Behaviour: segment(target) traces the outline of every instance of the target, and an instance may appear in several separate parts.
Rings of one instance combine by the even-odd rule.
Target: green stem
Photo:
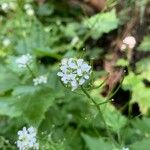
[[[35,77],[35,76],[33,72],[29,66],[30,65],[26,65],[27,68],[31,74],[34,79]]]
[[[111,93],[109,97],[108,95],[108,97],[104,102],[97,104],[100,105],[104,104],[113,100],[112,99],[112,98],[117,92],[120,88],[124,79],[124,75],[119,85],[115,91],[112,93],[111,91],[112,95]]]
[[[105,81],[101,81],[103,82],[99,85],[95,87],[93,85],[93,89],[97,89],[103,86],[103,85],[107,80],[109,77],[109,73],[108,73],[105,79],[103,80]]]
[[[113,101],[113,99],[109,99],[107,100],[103,101],[105,102],[98,103],[99,106],[107,103],[111,101]]]
[[[93,102],[96,107],[98,111],[101,116],[102,119],[108,135],[111,139],[113,139],[110,132],[109,131],[108,127],[105,120],[101,110],[99,106],[99,104],[97,104],[97,103],[89,94],[83,87],[82,85],[81,88],[81,89],[89,99]]]

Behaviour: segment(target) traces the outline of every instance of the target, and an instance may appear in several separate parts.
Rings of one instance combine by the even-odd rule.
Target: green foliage
[[[85,20],[84,22],[85,26],[89,28],[89,29],[93,38],[97,38],[101,36],[103,35],[101,34],[107,33],[117,28],[119,23],[119,21],[117,17],[116,16],[115,10],[112,10],[111,12],[96,14],[98,15],[93,16],[90,18]]]
[[[150,36],[148,35],[149,36],[145,36],[142,42],[138,48],[139,51],[146,51],[144,52],[149,51],[150,51]]]
[[[53,92],[52,90],[45,87],[44,89],[37,88],[30,86],[23,86],[15,88],[13,92],[13,96],[18,99],[18,101],[15,105],[19,110],[22,116],[24,116],[27,121],[30,125],[38,126],[44,117],[44,114],[47,110],[53,103],[54,99]],[[38,94],[38,98],[37,96]]]
[[[141,141],[139,141],[137,142],[132,144],[131,147],[131,149],[136,150],[142,149],[143,150],[149,150],[150,143],[150,139],[145,139]]]
[[[104,139],[97,138],[91,137],[85,134],[82,134],[83,137],[89,150],[96,150],[100,148],[104,150],[112,150],[113,147],[112,144],[105,141],[104,140]]]
[[[150,94],[150,88],[149,88],[144,85],[142,76],[138,75],[133,74],[135,73],[130,73],[125,79],[123,83],[123,87],[126,89],[132,89],[132,94],[131,103],[138,102],[138,103],[140,107],[141,112],[146,114],[148,111],[150,107],[149,102],[150,102],[149,98]]]
[[[140,120],[138,119],[134,120],[132,123],[133,127],[134,125],[135,130],[137,130],[138,134],[140,134],[144,136],[145,137],[149,137],[150,135],[150,119],[148,118],[144,118]]]
[[[137,61],[136,67],[137,65],[137,70],[136,68],[137,73],[140,73],[141,77],[144,79],[150,80],[150,75],[149,77],[150,71],[150,63],[149,58],[145,58],[143,59],[138,62]]]
[[[124,147],[128,147],[132,150],[148,150],[150,145],[150,121],[149,117],[150,107],[150,90],[149,86],[150,76],[150,65],[149,56],[136,62],[134,70],[130,62],[124,57],[117,60],[114,68],[124,67],[128,68],[128,73],[125,77],[121,87],[124,90],[129,90],[132,94],[128,104],[126,101],[124,106],[119,105],[123,100],[123,96],[119,94],[119,100],[112,102],[109,96],[113,94],[113,90],[106,88],[116,78],[109,78],[113,74],[110,65],[105,62],[109,53],[116,52],[116,39],[121,39],[124,30],[125,22],[129,22],[133,16],[125,15],[133,10],[137,5],[140,9],[140,15],[144,17],[143,13],[148,0],[143,0],[139,2],[129,0],[124,3],[119,11],[120,1],[108,0],[105,7],[101,12],[93,14],[92,8],[89,3],[68,1],[63,0],[57,1],[53,0],[47,1],[37,0],[39,1],[27,0],[1,0],[0,3],[0,67],[0,150],[17,150],[15,142],[18,138],[17,132],[25,126],[28,127],[33,126],[38,130],[37,138],[40,145],[40,150],[97,150],[120,150]],[[95,105],[89,96],[80,87],[74,91],[62,84],[57,74],[59,68],[59,64],[63,58],[71,58],[69,57],[83,58],[91,64],[93,71],[90,79],[83,87],[97,104]],[[32,63],[27,68],[19,68],[15,60],[25,54],[30,54],[33,56]],[[149,42],[150,38],[147,34],[140,43],[137,49],[141,53],[149,53]],[[135,101],[139,105],[142,118],[137,117],[132,119],[132,114],[130,114],[130,108]],[[38,85],[34,85],[33,79],[41,75],[47,76],[47,84]],[[28,14],[25,8],[25,4],[30,4],[32,9]],[[127,107],[130,116],[126,116],[121,113]],[[15,7],[11,8],[10,2],[14,2]],[[103,83],[104,75],[108,80]],[[110,71],[108,79],[106,71]],[[140,22],[144,21],[142,17]]]
[[[127,60],[123,59],[119,59],[116,64],[118,66],[123,66],[124,67],[129,65],[129,62]]]

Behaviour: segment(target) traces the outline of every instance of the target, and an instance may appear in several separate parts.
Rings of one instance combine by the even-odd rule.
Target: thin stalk
[[[103,80],[105,81],[101,81],[103,82],[99,85],[95,87],[93,87],[93,89],[97,89],[103,86],[103,85],[107,80],[109,77],[109,73],[108,73],[105,79]]]
[[[114,100],[111,98],[115,95],[120,88],[124,79],[124,75],[119,85],[115,91],[109,96],[108,97],[105,101],[98,104],[99,105],[101,105],[107,103]],[[107,79],[107,78],[106,77],[106,79]]]
[[[118,142],[121,146],[122,143],[121,140],[121,136],[119,131],[117,131],[117,134]]]
[[[31,74],[34,79],[35,77],[35,76],[33,72],[29,66],[30,65],[26,65],[27,68]]]
[[[110,132],[109,131],[108,127],[105,120],[101,110],[98,104],[97,103],[89,94],[83,87],[82,85],[81,88],[81,89],[89,99],[93,102],[96,107],[98,111],[101,116],[102,119],[107,132],[108,136],[114,141],[112,136]]]
[[[117,93],[121,86],[123,82],[124,79],[124,75],[119,85],[115,91],[107,98],[110,99]]]
[[[99,106],[107,103],[111,101],[113,101],[113,99],[109,99],[107,100],[103,101],[105,102],[98,103]]]

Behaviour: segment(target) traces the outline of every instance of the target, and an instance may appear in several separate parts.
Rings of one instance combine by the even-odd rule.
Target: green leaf
[[[11,97],[0,97],[0,115],[8,116],[12,118],[15,117],[20,116],[21,113],[20,112],[17,107],[14,106],[16,105],[14,105],[16,101]]]
[[[92,30],[91,35],[94,38],[99,38],[103,33],[107,33],[117,28],[119,23],[119,21],[117,17],[116,16],[115,10],[112,10],[112,11],[104,13],[100,13],[91,17],[92,18],[87,19],[84,21],[84,25]]]
[[[123,82],[123,87],[125,90],[128,89],[132,89],[138,85],[140,83],[141,83],[142,79],[141,76],[137,75],[136,75],[132,72],[130,72],[128,76],[126,76]]]
[[[37,14],[40,16],[47,16],[52,14],[54,10],[54,9],[53,5],[50,5],[50,6],[46,4],[42,4],[44,5],[40,5],[37,11]]]
[[[38,126],[44,118],[44,114],[53,103],[54,99],[54,95],[52,90],[48,88],[44,87],[42,89],[42,87],[24,86],[19,87],[15,88],[13,92],[13,96],[17,98],[17,104],[14,105],[22,112],[22,116],[25,117],[25,118],[29,124],[36,126]]]
[[[141,119],[134,119],[132,122],[132,126],[133,124],[134,129],[138,130],[138,133],[143,135],[147,137],[150,137],[150,118],[145,118],[145,117]]]
[[[0,66],[1,73],[0,74],[0,93],[7,92],[5,91],[12,90],[17,84],[18,86],[19,80],[19,79],[17,75],[13,73],[9,70],[8,70],[4,67]]]
[[[145,36],[142,42],[138,48],[139,51],[150,51],[150,36],[148,35],[146,36]]]
[[[140,75],[135,75],[134,73],[130,72],[130,74],[124,79],[123,83],[123,87],[124,89],[128,89],[132,90],[132,97],[130,102],[133,103],[137,102],[138,103],[140,107],[140,111],[144,114],[146,114],[147,113],[149,108],[150,108],[150,98],[149,100],[150,94],[150,88],[146,87],[143,82],[142,80],[143,80],[142,76]]]
[[[134,87],[132,91],[133,93],[132,92],[132,97],[131,101],[132,103],[136,102],[138,103],[140,107],[140,111],[144,114],[146,114],[148,111],[150,107],[150,88],[146,87],[145,86],[142,82],[140,83]]]
[[[120,59],[118,60],[116,65],[119,66],[128,66],[129,64],[130,63],[126,60],[124,59]]]
[[[64,30],[64,34],[67,38],[68,37],[72,38],[78,35],[79,33],[77,32],[81,31],[81,27],[82,27],[79,23],[75,22],[71,23],[68,23],[65,29]]]
[[[140,72],[141,77],[144,79],[146,79],[150,81],[150,59],[149,58],[145,58],[136,63],[136,70],[139,74]]]
[[[38,21],[34,21],[36,22],[33,22],[32,26],[30,26],[26,29],[25,34],[25,39],[23,38],[21,38],[16,41],[17,43],[15,48],[18,54],[23,54],[27,53],[27,52],[32,54],[32,52],[33,54],[35,49],[42,49],[46,51],[46,52],[52,49],[49,48],[49,36],[47,32],[45,32],[43,27]]]
[[[150,148],[150,139],[145,139],[141,141],[139,141],[134,143],[130,146],[131,150],[149,150]]]
[[[121,113],[116,110],[113,106],[109,105],[107,105],[108,108],[103,111],[103,114],[106,122],[109,127],[111,127],[114,132],[118,133],[119,131],[120,130],[126,125],[127,121],[125,117],[121,115]]]
[[[49,77],[50,82],[49,85],[49,87],[55,91],[59,91],[60,92],[55,92],[53,93],[56,99],[57,98],[64,97],[65,95],[65,90],[63,85],[60,81],[59,77],[55,75],[58,73],[54,71],[55,72],[50,73],[48,79]]]
[[[103,141],[105,140],[101,138],[97,138],[91,137],[85,134],[82,134],[82,136],[89,150],[100,150],[98,149],[107,150],[112,150],[113,148],[112,144],[105,141]]]

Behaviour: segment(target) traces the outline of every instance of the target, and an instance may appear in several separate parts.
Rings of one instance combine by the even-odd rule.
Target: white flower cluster
[[[12,43],[11,42],[9,38],[4,38],[2,42],[3,44],[3,46],[7,47],[8,46]]]
[[[19,149],[20,150],[26,150],[31,149],[38,150],[39,148],[39,143],[37,141],[36,136],[37,132],[36,134],[36,129],[32,127],[28,128],[28,129],[25,127],[24,126],[22,130],[18,131],[18,141],[16,142],[17,146]]]
[[[56,74],[61,77],[61,81],[68,86],[72,88],[72,91],[78,88],[79,85],[83,85],[84,84],[86,80],[88,80],[92,71],[91,70],[91,66],[89,66],[86,62],[85,63],[83,59],[79,59],[69,58],[70,59],[64,58],[61,62],[60,70],[61,71]]]
[[[132,36],[127,36],[123,41],[123,43],[121,47],[121,50],[125,50],[127,48],[133,49],[135,47],[136,43],[136,41],[134,37]]]
[[[22,68],[22,69],[27,67],[28,64],[29,66],[32,61],[32,56],[29,54],[25,54],[27,55],[23,55],[15,60],[17,61],[16,62],[18,66],[18,68]]]
[[[32,7],[32,5],[27,3],[27,4],[24,5],[24,9],[25,9],[27,15],[29,16],[33,16],[34,15],[34,11]]]
[[[34,86],[36,86],[42,84],[46,84],[47,82],[47,77],[43,75],[42,75],[38,77],[33,79]]]
[[[4,12],[8,12],[10,10],[15,10],[17,5],[16,4],[15,2],[10,2],[6,3],[7,2],[1,4],[1,8]]]

